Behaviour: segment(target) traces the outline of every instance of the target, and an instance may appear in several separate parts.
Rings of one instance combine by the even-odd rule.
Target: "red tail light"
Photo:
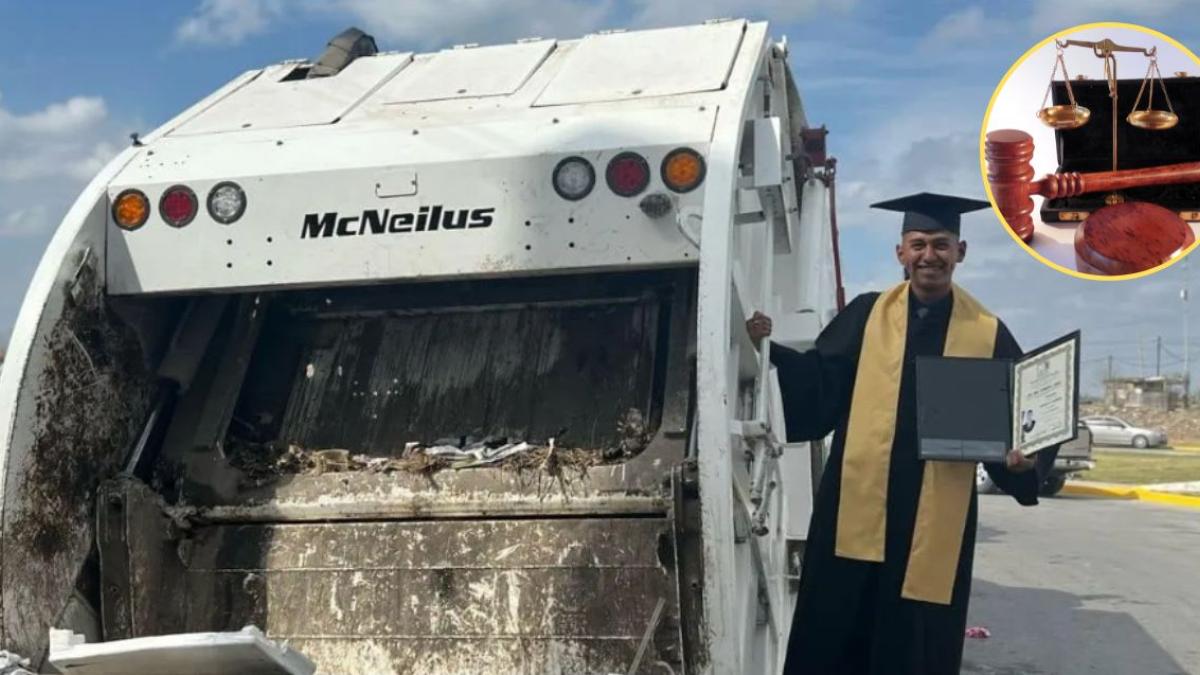
[[[159,211],[166,223],[174,227],[180,228],[189,224],[195,217],[198,207],[198,203],[195,193],[188,187],[181,185],[177,185],[169,188],[164,192],[160,200]]]
[[[617,155],[609,162],[606,172],[606,179],[610,188],[615,194],[625,197],[633,197],[645,190],[648,185],[650,177],[650,168],[646,160],[639,154],[632,152],[624,152]]]

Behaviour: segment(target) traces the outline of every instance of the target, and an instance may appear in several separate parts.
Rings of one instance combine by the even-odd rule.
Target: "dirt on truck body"
[[[680,534],[669,513],[679,488],[672,469],[685,459],[690,376],[688,315],[692,311],[694,276],[685,271],[476,285],[456,283],[229,298],[215,324],[191,385],[172,405],[156,458],[140,457],[149,474],[107,482],[100,493],[98,541],[106,639],[257,626],[321,663],[391,664],[388,671],[363,667],[355,672],[585,672],[597,663],[629,664],[647,635],[653,660],[681,670],[684,660],[676,548]],[[598,587],[611,602],[570,606]],[[476,456],[506,448],[520,450],[492,462]],[[227,424],[207,423],[213,410],[227,410]],[[200,434],[222,427],[227,431],[215,439]]]

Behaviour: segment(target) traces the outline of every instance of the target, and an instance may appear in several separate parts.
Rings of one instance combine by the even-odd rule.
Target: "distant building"
[[[1168,411],[1183,407],[1188,407],[1186,378],[1179,376],[1154,376],[1152,377],[1114,377],[1106,380],[1104,401],[1107,406],[1115,408],[1142,409],[1162,411]]]

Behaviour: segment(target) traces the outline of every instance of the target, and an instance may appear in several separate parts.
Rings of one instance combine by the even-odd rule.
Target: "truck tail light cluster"
[[[135,189],[129,189],[120,193],[114,201],[112,208],[114,221],[123,229],[127,231],[137,230],[145,224],[149,216],[150,209],[149,202],[145,194]]]
[[[652,177],[650,165],[642,154],[631,151],[624,151],[612,157],[605,168],[605,180],[610,190],[620,197],[636,197],[648,188]],[[706,175],[705,159],[696,150],[682,146],[667,154],[661,163],[660,174],[663,184],[670,190],[680,194],[690,192],[701,185]],[[588,160],[579,156],[570,156],[560,161],[553,170],[552,184],[556,193],[565,200],[577,201],[587,197],[592,191],[596,182],[596,171]]]
[[[679,148],[667,154],[662,163],[661,170],[661,176],[665,185],[674,192],[681,193],[689,192],[699,186],[705,177],[706,167],[703,158],[695,151],[689,148]]]
[[[649,164],[642,156],[634,152],[623,152],[610,159],[606,172],[606,180],[611,190],[620,197],[633,197],[645,190],[649,183],[650,177]]]
[[[159,202],[159,211],[163,219],[168,225],[178,228],[184,227],[192,222],[197,212],[197,200],[194,192],[188,187],[181,185],[177,185],[169,188],[164,192]]]
[[[553,173],[553,185],[555,190],[562,198],[572,201],[577,201],[587,196],[593,189],[595,182],[595,172],[591,164],[585,158],[573,156],[564,159],[558,163]]]
[[[207,200],[207,209],[211,217],[216,221],[222,224],[230,224],[238,220],[244,213],[246,206],[246,199],[244,191],[235,183],[227,181],[216,184],[209,193]]]
[[[174,185],[165,190],[159,200],[158,207],[159,215],[166,224],[176,228],[183,228],[193,222],[199,210],[198,198],[192,189],[184,185]],[[236,222],[245,212],[247,200],[244,191],[235,183],[226,181],[217,184],[209,192],[206,203],[208,213],[216,222],[227,225]],[[112,216],[115,223],[123,230],[132,231],[139,229],[147,223],[151,210],[150,202],[145,193],[137,189],[127,189],[118,194],[112,204]]]

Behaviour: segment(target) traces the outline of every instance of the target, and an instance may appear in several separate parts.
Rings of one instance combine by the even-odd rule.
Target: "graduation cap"
[[[960,234],[961,214],[971,212],[989,207],[989,202],[980,200],[923,192],[916,194],[873,204],[870,207],[905,213],[901,232],[947,230],[956,235]]]

